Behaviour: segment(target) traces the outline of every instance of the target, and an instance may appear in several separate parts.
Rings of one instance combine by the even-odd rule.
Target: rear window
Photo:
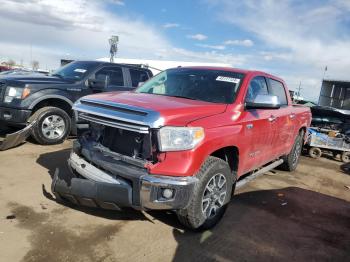
[[[271,79],[269,79],[270,83],[270,94],[273,95],[277,96],[281,105],[286,105],[288,104],[285,89],[282,83],[278,81]]]
[[[149,78],[147,73],[144,71],[133,69],[129,69],[132,82],[132,86],[134,87],[138,87],[140,83],[146,82],[148,79]]]
[[[243,78],[245,74],[220,70],[209,70],[185,68],[178,68],[176,69],[172,69],[166,70],[157,75],[136,90],[136,92],[184,98],[188,99],[205,101],[215,103],[226,103],[224,104],[232,103],[236,95]]]

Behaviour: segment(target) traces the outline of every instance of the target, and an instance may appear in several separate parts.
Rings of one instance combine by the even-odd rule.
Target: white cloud
[[[119,5],[120,6],[124,6],[125,5],[124,1],[120,0],[109,0],[107,1],[113,4]]]
[[[224,45],[232,45],[241,46],[250,47],[254,45],[254,42],[253,41],[249,39],[244,39],[246,40],[226,40],[224,43]]]
[[[302,2],[269,0],[259,2],[251,0],[236,2],[225,0],[207,0],[218,9],[217,17],[222,21],[230,24],[252,34],[262,42],[257,48],[268,48],[269,52],[264,54],[260,54],[265,61],[266,67],[273,68],[271,73],[283,75],[290,80],[297,76],[298,81],[303,78],[308,85],[303,91],[305,97],[316,99],[318,94],[324,67],[328,65],[328,75],[333,78],[342,78],[349,79],[350,58],[350,42],[349,17],[350,5],[348,0],[313,2],[306,1]],[[314,82],[318,78],[318,85],[309,84]],[[297,85],[291,82],[291,86]]]
[[[223,45],[215,45],[201,44],[197,44],[195,45],[201,47],[206,48],[218,50],[224,50],[226,47]]]
[[[167,28],[165,29],[171,28],[175,28],[181,26],[179,24],[175,23],[167,23],[163,25],[163,28]]]
[[[200,41],[206,40],[208,37],[208,36],[201,34],[197,33],[199,34],[189,35],[187,35],[187,39],[188,38]]]

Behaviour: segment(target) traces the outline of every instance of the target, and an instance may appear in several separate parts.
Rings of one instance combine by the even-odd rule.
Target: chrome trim
[[[141,187],[140,194],[141,204],[142,208],[147,209],[180,209],[184,208],[188,205],[193,193],[194,187],[198,180],[196,177],[178,177],[162,176],[148,175],[142,177],[141,182]],[[169,199],[164,199],[161,195],[160,189],[167,188],[174,190],[175,194],[173,198]]]
[[[77,155],[76,153],[72,152],[69,159],[68,158],[69,167],[73,169],[77,172],[82,176],[88,179],[98,182],[102,182],[114,184],[121,184],[121,182],[112,176],[102,171],[89,163],[82,158]]]
[[[73,109],[79,113],[84,113],[102,117],[108,119],[112,122],[116,120],[141,126],[141,129],[146,126],[152,128],[158,128],[164,125],[164,120],[161,116],[159,112],[139,107],[113,102],[97,99],[84,98],[79,100],[73,105]]]
[[[78,116],[79,118],[93,122],[100,124],[106,125],[107,126],[114,127],[126,130],[133,131],[141,133],[148,134],[149,132],[149,128],[130,124],[126,124],[115,121],[112,120],[112,121],[101,119],[97,117],[94,117],[90,115],[86,115],[85,113],[82,113],[78,114]]]

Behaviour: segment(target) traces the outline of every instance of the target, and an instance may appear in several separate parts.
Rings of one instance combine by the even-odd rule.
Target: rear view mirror
[[[280,108],[280,105],[278,97],[273,95],[257,95],[253,101],[247,101],[245,104],[245,108],[248,109],[276,109]]]
[[[107,88],[109,79],[108,75],[98,74],[95,79],[89,79],[88,82],[90,87],[94,90],[101,90],[101,91]]]

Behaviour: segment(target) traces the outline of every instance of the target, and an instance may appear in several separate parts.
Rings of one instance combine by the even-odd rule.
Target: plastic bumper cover
[[[190,200],[197,178],[193,177],[180,177],[158,176],[151,175],[146,172],[138,177],[136,182],[127,179],[128,176],[124,174],[113,175],[106,171],[99,169],[73,152],[68,162],[72,172],[67,182],[57,171],[52,183],[52,192],[57,196],[62,197],[76,204],[86,206],[118,210],[124,207],[132,207],[136,209],[178,209],[185,208]],[[166,189],[170,189],[173,194],[171,197],[166,199],[161,192]],[[122,170],[128,172],[135,172],[135,166],[126,170],[124,165]],[[114,169],[118,169],[116,161]],[[78,177],[74,177],[74,173],[78,174]]]

